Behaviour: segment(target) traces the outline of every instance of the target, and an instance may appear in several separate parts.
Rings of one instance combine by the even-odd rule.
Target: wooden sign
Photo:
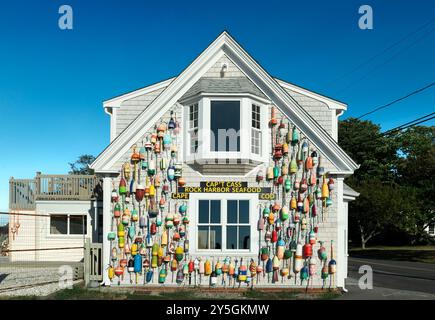
[[[206,182],[200,182],[200,186],[196,187],[178,187],[177,193],[239,193],[252,193],[267,194],[271,194],[271,187],[262,187],[248,186],[248,182],[232,181],[208,181]]]

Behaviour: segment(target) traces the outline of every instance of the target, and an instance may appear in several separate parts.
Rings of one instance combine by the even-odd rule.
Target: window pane
[[[67,234],[67,224],[68,216],[66,215],[51,215],[50,218],[50,234]]]
[[[239,226],[239,249],[250,249],[250,226]]]
[[[221,213],[221,204],[220,200],[211,200],[210,203],[211,208],[210,213],[211,217],[210,219],[210,223],[220,223],[221,219],[220,217]]]
[[[210,126],[211,132],[210,136],[211,142],[210,140],[211,151],[240,151],[240,101],[211,101],[210,122]]]
[[[226,245],[227,249],[237,249],[237,227],[235,226],[227,226],[227,240]]]
[[[199,227],[198,228],[198,249],[208,249],[208,241],[209,235],[208,231],[209,227],[205,227],[201,226]]]
[[[247,200],[240,200],[239,203],[239,223],[249,223],[249,201]]]
[[[220,226],[211,226],[210,229],[210,249],[222,249],[221,228]]]
[[[87,217],[83,215],[84,216],[76,215],[70,215],[70,234],[86,234],[87,232]]]
[[[228,200],[227,203],[227,222],[230,223],[237,223],[237,200]]]
[[[199,200],[199,223],[209,223],[209,200]]]

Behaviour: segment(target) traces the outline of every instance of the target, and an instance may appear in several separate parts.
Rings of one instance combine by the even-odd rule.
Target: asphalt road
[[[348,278],[346,282],[346,286],[349,291],[348,294],[344,295],[342,299],[435,299],[435,265],[424,263],[397,261],[349,257]],[[361,290],[358,285],[358,279],[363,275],[358,272],[361,265],[367,265],[372,267],[373,273],[373,290]]]

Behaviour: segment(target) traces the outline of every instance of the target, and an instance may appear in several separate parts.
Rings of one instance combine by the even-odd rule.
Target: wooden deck
[[[18,179],[10,178],[9,183],[9,210],[28,210],[30,211],[35,209],[35,204],[37,200],[90,200],[98,197],[98,189],[99,181],[97,177],[93,175],[49,175],[37,174],[34,179]]]

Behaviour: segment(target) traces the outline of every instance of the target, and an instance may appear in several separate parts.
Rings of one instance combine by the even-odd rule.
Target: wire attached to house
[[[381,56],[407,39],[434,22],[435,18],[433,18],[427,22],[398,40],[392,44],[385,48],[380,52],[372,56],[366,60],[357,65],[357,66],[348,72],[347,72],[336,78],[331,82],[328,85],[332,84],[352,74],[356,71],[360,69],[374,60],[378,57]]]
[[[381,133],[381,136],[389,135],[389,134],[416,126],[417,125],[426,122],[435,118],[435,112],[433,112],[431,113],[426,115],[408,122],[394,128],[386,131],[386,132]]]
[[[388,103],[384,105],[378,107],[374,109],[373,110],[361,115],[355,119],[360,119],[363,117],[378,111],[382,109],[386,108],[396,103],[404,100],[416,94],[420,93],[429,88],[435,85],[435,82],[433,82],[428,85],[419,89],[416,90],[402,97]]]

